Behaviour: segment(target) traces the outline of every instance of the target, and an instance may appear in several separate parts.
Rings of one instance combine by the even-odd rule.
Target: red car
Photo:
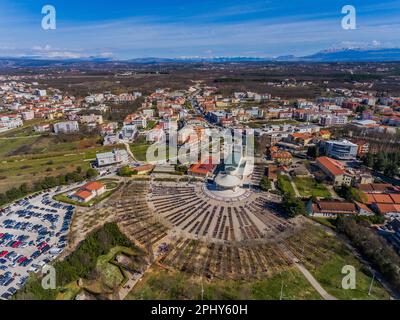
[[[48,244],[45,242],[43,242],[39,244],[38,249],[41,250]]]
[[[1,258],[8,254],[8,251],[4,251],[0,252],[0,258]]]
[[[27,257],[22,257],[18,259],[17,262],[19,264],[23,263],[26,259],[27,261]]]
[[[12,244],[12,248],[16,248],[20,246],[21,244],[21,242],[20,241],[16,241],[16,242]]]

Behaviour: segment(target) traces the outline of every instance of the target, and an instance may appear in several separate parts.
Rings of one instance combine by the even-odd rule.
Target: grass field
[[[146,153],[148,148],[151,145],[145,142],[138,142],[133,144],[132,145],[131,143],[130,148],[135,157],[138,161],[145,161],[146,159]]]
[[[147,151],[149,148],[151,144],[147,143],[143,138],[140,138],[139,140],[134,143],[130,145],[130,149],[138,161],[146,161],[147,156],[146,158]],[[169,152],[171,152],[172,151],[174,155],[178,155],[176,149],[172,149],[172,147],[167,146],[165,147],[163,146],[158,149],[158,155],[156,152],[155,157],[158,158],[158,157],[159,152],[164,153],[165,151],[166,156],[169,157]]]
[[[295,192],[291,184],[289,177],[285,175],[279,175],[278,178],[277,185],[280,191],[284,192],[283,193],[292,195],[294,197],[296,196]]]
[[[96,145],[89,139],[84,139],[80,141],[56,144],[52,144],[50,138],[33,138],[5,140],[0,140],[0,192],[4,192],[13,187],[17,187],[24,183],[31,183],[39,180],[47,176],[55,176],[75,171],[79,165],[83,170],[87,170],[90,166],[90,161],[95,159],[96,153],[112,150],[112,147],[105,147]],[[28,153],[23,155],[7,156],[7,153],[14,152],[21,147],[25,148]],[[42,142],[38,142],[37,139],[41,139]],[[29,144],[35,144],[34,148]]]
[[[203,278],[204,296],[204,300],[233,300],[244,299],[277,300],[280,298],[282,283],[283,280],[283,299],[287,300],[302,299],[316,300],[320,298],[319,294],[313,289],[297,269],[293,268],[269,278],[260,280],[238,281],[227,281],[215,280],[207,281]],[[191,277],[184,273],[163,270],[157,266],[153,266],[145,275],[142,281],[136,285],[126,298],[128,300],[147,300],[154,299],[158,300],[201,299],[201,278],[195,277]]]
[[[368,300],[382,300],[389,299],[389,295],[385,290],[376,280],[370,296],[368,294],[369,287],[372,279],[372,275],[368,267],[364,265],[357,257],[355,251],[350,248],[341,238],[331,232],[327,233],[321,226],[310,226],[304,234],[299,234],[289,238],[288,245],[290,249],[301,261],[317,280],[326,291],[337,298],[345,300],[351,299]],[[342,281],[345,276],[342,272],[343,266],[353,266],[356,271],[356,289],[342,289]]]
[[[322,183],[318,183],[315,179],[311,178],[304,178],[296,177],[295,179],[294,177],[294,182],[299,192],[302,197],[311,197],[330,198],[331,196],[330,192],[329,191]]]

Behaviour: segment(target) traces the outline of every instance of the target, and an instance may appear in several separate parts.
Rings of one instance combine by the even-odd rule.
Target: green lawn
[[[147,127],[146,130],[150,130],[152,129],[156,126],[157,122],[158,121],[153,120],[149,120],[147,123]]]
[[[304,178],[296,177],[295,179],[294,177],[294,182],[299,192],[302,197],[311,197],[311,196],[323,198],[329,198],[331,197],[331,193],[329,191],[322,183],[318,183],[315,179],[311,178]]]
[[[152,145],[142,140],[140,140],[130,145],[130,148],[135,157],[138,161],[146,161],[148,160],[146,156],[147,154],[147,150]],[[157,153],[155,155],[156,161],[158,158],[160,153],[165,153],[167,158],[169,157],[169,152],[173,152],[173,155],[177,155],[176,147],[175,150],[168,146],[160,146]]]
[[[151,144],[140,142],[129,145],[131,146],[130,147],[130,148],[135,157],[138,161],[146,161],[146,156],[147,150]]]
[[[375,280],[370,297],[368,293],[372,278],[371,272],[357,257],[355,251],[350,248],[344,241],[332,232],[327,233],[321,226],[314,225],[310,225],[303,234],[299,234],[289,238],[290,248],[298,257],[305,266],[326,291],[338,299],[343,300],[349,300],[353,299],[362,300],[382,300],[389,299],[389,296],[385,289]],[[342,270],[344,266],[353,266],[356,271],[356,289],[344,289],[342,286],[342,280],[347,274],[343,274]]]
[[[337,298],[347,300],[388,300],[389,296],[385,289],[377,282],[374,283],[370,296],[368,296],[368,292],[372,279],[373,278],[364,271],[360,262],[355,258],[353,254],[349,253],[349,254],[340,256],[336,255],[328,261],[325,261],[322,265],[312,272],[315,277],[326,290]],[[346,289],[348,290],[342,288],[342,280],[345,275],[341,273],[342,268],[346,265],[354,266],[356,273],[356,289]]]
[[[291,195],[294,197],[296,196],[295,192],[291,184],[291,182],[288,176],[284,175],[278,175],[278,177],[277,186],[279,190],[286,194],[286,193]]]

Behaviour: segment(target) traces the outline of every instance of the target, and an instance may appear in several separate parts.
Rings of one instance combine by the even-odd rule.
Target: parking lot
[[[67,236],[73,213],[74,206],[57,202],[52,199],[53,195],[61,189],[57,188],[48,192],[44,191],[25,198],[7,207],[0,209],[0,299],[9,299],[18,289],[22,288],[28,279],[30,273],[40,271],[42,267],[53,260],[63,251],[67,244]]]

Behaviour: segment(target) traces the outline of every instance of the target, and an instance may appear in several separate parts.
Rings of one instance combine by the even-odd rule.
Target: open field
[[[294,177],[294,182],[299,192],[302,197],[311,197],[328,198],[332,197],[329,191],[322,183],[318,183],[315,179],[311,178],[304,178],[296,177],[295,179]]]
[[[147,143],[142,141],[140,142],[135,142],[135,143],[130,145],[130,149],[135,157],[138,161],[145,161],[146,159],[146,153],[148,149],[150,146],[151,145]]]
[[[148,300],[152,299],[159,300],[201,299],[201,286],[203,281],[204,295],[204,300],[236,300],[241,299],[274,300],[278,300],[280,297],[282,282],[284,286],[282,299],[287,300],[303,299],[316,300],[321,298],[296,268],[292,268],[284,271],[270,278],[266,278],[262,280],[244,281],[226,281],[216,280],[210,281],[200,277],[195,277],[182,273],[164,270],[155,264],[145,275],[142,281],[136,285],[126,298],[128,300]]]
[[[278,177],[277,186],[279,190],[286,194],[289,194],[294,197],[296,195],[290,180],[288,176],[284,175],[279,175]]]
[[[39,180],[47,176],[55,176],[75,171],[78,166],[83,170],[87,170],[90,166],[90,161],[94,160],[97,153],[111,150],[113,148],[99,146],[80,149],[65,150],[66,145],[62,146],[51,146],[52,152],[43,152],[35,154],[30,154],[23,156],[16,156],[0,158],[0,192],[3,192],[15,186],[16,187],[24,183],[31,183]],[[64,150],[55,151],[56,148]]]
[[[368,296],[368,292],[372,277],[371,271],[357,259],[355,252],[342,240],[332,233],[328,233],[322,228],[318,226],[309,224],[306,234],[297,234],[287,239],[286,245],[299,259],[320,283],[326,291],[339,299],[367,299],[376,300],[389,299],[389,295],[386,291],[379,283],[375,282],[370,296]],[[353,266],[356,271],[356,289],[351,289],[347,290],[342,288],[342,279],[347,274],[342,274],[342,268],[347,265]]]

